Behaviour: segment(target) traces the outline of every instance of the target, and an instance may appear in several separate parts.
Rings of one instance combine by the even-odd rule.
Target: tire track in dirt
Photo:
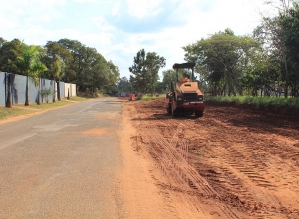
[[[170,196],[166,192],[159,189],[154,184],[155,180],[154,176],[149,169],[149,163],[143,147],[141,147],[142,136],[139,132],[135,132],[130,121],[132,117],[135,125],[139,126],[139,119],[135,120],[136,112],[134,108],[130,106],[123,109],[123,130],[121,134],[121,140],[120,145],[122,145],[123,163],[125,165],[119,177],[121,183],[119,186],[119,190],[122,196],[122,202],[120,206],[120,218],[158,218],[180,218],[177,213]]]
[[[222,165],[218,165],[221,175],[225,175],[224,180],[220,183],[216,182],[219,177],[215,176],[211,178],[208,174],[205,176],[210,177],[212,184],[217,191],[225,191],[226,198],[225,199],[233,205],[237,206],[240,210],[247,211],[250,216],[265,218],[269,217],[274,218],[297,218],[298,212],[295,205],[290,207],[290,202],[279,195],[281,191],[281,187],[273,180],[275,171],[274,168],[278,165],[272,161],[278,158],[272,156],[272,150],[268,150],[267,141],[260,137],[259,131],[252,134],[247,132],[248,128],[239,129],[234,126],[228,127],[230,124],[221,122],[217,119],[210,118],[206,118],[207,123],[209,123],[210,135],[206,140],[213,142],[213,146],[217,145],[217,150],[213,150],[215,147],[209,147],[212,148],[211,152],[219,160]],[[298,194],[298,189],[296,185],[290,189],[294,199]],[[236,184],[243,190],[235,190]],[[218,133],[213,127],[223,130]],[[293,172],[298,173],[298,169]],[[206,147],[212,146],[207,144]],[[217,179],[213,182],[214,177]],[[230,136],[238,136],[233,138]],[[287,162],[281,161],[285,164]],[[200,166],[198,169],[202,169]]]
[[[139,124],[138,128],[139,133],[143,133],[142,138],[142,143],[148,145],[149,152],[156,161],[158,167],[163,173],[167,181],[168,185],[157,183],[163,188],[171,191],[175,191],[178,203],[187,194],[192,197],[186,200],[187,206],[191,206],[198,211],[202,211],[204,204],[203,198],[205,199],[206,205],[209,205],[209,210],[205,210],[211,214],[207,217],[211,217],[228,218],[238,218],[236,214],[227,206],[221,202],[217,193],[201,175],[197,172],[195,168],[188,163],[189,155],[188,143],[184,139],[184,130],[188,128],[183,121],[179,122],[174,119],[168,119],[166,127],[164,122],[160,123],[157,120],[154,127],[148,124],[144,125]],[[165,138],[164,135],[160,134],[160,130],[169,126],[174,128],[170,136]],[[208,203],[207,199],[213,199],[213,203]],[[143,111],[137,111],[139,116]],[[201,197],[200,203],[197,197]],[[197,216],[193,217],[197,219]],[[199,203],[201,204],[194,204]]]
[[[155,161],[157,168],[163,173],[163,177],[155,177],[155,171],[152,171],[158,186],[169,196],[169,200],[186,209],[189,204],[198,214],[203,214],[207,218],[299,218],[299,187],[298,177],[299,172],[298,157],[299,143],[298,139],[299,133],[299,128],[296,122],[285,118],[275,117],[275,120],[251,111],[241,110],[234,108],[208,107],[203,118],[196,119],[191,116],[175,118],[167,115],[162,107],[163,102],[159,100],[151,103],[132,103],[136,108],[139,123],[138,128],[140,136],[140,147],[149,152]],[[197,218],[194,214],[190,214],[190,218]]]

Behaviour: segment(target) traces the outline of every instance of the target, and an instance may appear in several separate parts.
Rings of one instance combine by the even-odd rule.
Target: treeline
[[[187,62],[196,62],[196,67],[195,72],[197,77],[196,79],[201,85],[202,90],[213,95],[229,95],[270,96],[299,97],[299,10],[298,1],[284,0],[279,0],[279,6],[272,7],[278,11],[276,16],[261,16],[261,23],[253,32],[251,36],[236,36],[230,28],[217,32],[209,37],[200,39],[196,42],[183,47],[185,53],[184,60]],[[168,91],[170,82],[176,80],[176,75],[172,68],[162,72],[163,75],[162,82],[158,82],[158,77],[154,77],[156,81],[152,82],[150,77],[140,86],[134,82],[146,78],[144,69],[140,63],[143,63],[143,57],[140,50],[134,58],[134,66],[138,63],[139,68],[135,69],[129,80],[122,79],[122,84],[131,89],[150,93],[151,91],[149,84],[155,84],[155,92]]]
[[[35,78],[43,78],[57,81],[63,81],[67,83],[74,83],[79,87],[79,91],[92,93],[101,92],[110,95],[118,95],[118,90],[116,86],[120,75],[118,67],[114,65],[112,61],[107,61],[95,48],[87,47],[77,40],[63,39],[56,41],[48,41],[45,46],[28,45],[18,39],[8,41],[0,37],[0,71],[28,76]]]
[[[128,68],[131,73],[129,80],[125,77],[121,78],[118,84],[118,88],[122,94],[129,93],[154,94],[159,94],[163,93],[169,89],[170,82],[176,80],[176,74],[173,70],[169,70],[163,73],[163,81],[161,82],[158,74],[160,69],[165,67],[166,63],[166,59],[162,56],[159,55],[155,52],[147,52],[142,48],[136,55],[133,59],[133,65]],[[179,75],[181,76],[183,75],[183,71],[179,71]]]
[[[280,0],[277,15],[272,17],[262,16],[262,22],[254,31],[252,36],[235,36],[232,30],[227,29],[223,32],[217,33],[206,39],[202,39],[192,44],[183,47],[186,61],[195,61],[197,64],[197,72],[199,72],[201,84],[209,90],[215,95],[238,95],[265,96],[278,96],[282,95],[295,97],[299,96],[299,28],[299,9],[297,1]]]

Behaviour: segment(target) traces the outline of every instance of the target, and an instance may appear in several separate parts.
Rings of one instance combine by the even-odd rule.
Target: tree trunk
[[[67,99],[69,100],[70,99],[70,95],[69,88],[68,89],[68,95]]]
[[[38,84],[38,94],[37,101],[37,105],[40,105],[40,83],[41,79],[39,77],[38,81],[39,79]]]
[[[54,78],[53,82],[54,80],[54,84],[53,97],[53,103],[56,102],[56,97],[55,99],[56,94],[55,96],[56,92],[55,94],[56,86],[56,82]]]
[[[60,80],[58,80],[57,89],[57,93],[58,101],[61,101],[60,88]]]
[[[6,73],[7,80],[8,78],[7,83],[7,90],[8,88],[7,93],[6,107],[8,108],[11,108],[12,107],[11,94],[11,82],[10,75],[9,73],[8,77]],[[5,85],[6,87],[6,82]]]
[[[299,97],[298,96],[298,91],[297,84],[297,80],[295,80],[295,98]]]
[[[27,73],[26,84],[26,95],[25,106],[29,106],[30,105],[29,102],[29,77]]]
[[[285,83],[286,81],[284,91],[284,97],[287,98],[288,96],[288,74],[287,61],[285,56]]]

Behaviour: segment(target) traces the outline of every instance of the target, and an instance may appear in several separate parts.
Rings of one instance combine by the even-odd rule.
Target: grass
[[[245,104],[249,104],[254,105],[257,107],[272,107],[276,108],[281,107],[287,107],[299,109],[299,98],[294,98],[274,97],[261,97],[241,96],[215,96],[217,97],[206,96],[205,99],[208,100],[215,101],[220,103],[221,102],[234,103],[238,105]]]
[[[29,114],[37,112],[56,108],[73,104],[79,102],[87,101],[88,99],[89,98],[77,97],[71,97],[70,100],[64,99],[60,101],[56,101],[55,103],[51,102],[52,103],[43,103],[40,105],[35,104],[37,103],[30,103],[30,106],[24,106],[23,104],[15,105],[12,108],[0,107],[0,120],[2,120],[16,116]]]
[[[158,95],[152,95],[154,96],[148,95],[142,95],[140,99],[138,97],[138,100],[143,101],[147,101],[154,100],[164,97],[165,95],[164,96],[160,94],[156,94]]]

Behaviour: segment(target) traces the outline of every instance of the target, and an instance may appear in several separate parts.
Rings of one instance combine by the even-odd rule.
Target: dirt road
[[[123,109],[123,136],[129,137],[121,145],[131,145],[123,149],[125,164],[120,187],[124,199],[123,206],[123,218],[180,218],[184,219],[197,218],[299,218],[299,123],[298,118],[268,114],[248,109],[241,109],[230,107],[213,106],[206,103],[206,110],[203,118],[196,118],[192,116],[175,118],[168,115],[162,107],[163,99],[149,102],[127,102]],[[134,156],[130,151],[134,151]]]

